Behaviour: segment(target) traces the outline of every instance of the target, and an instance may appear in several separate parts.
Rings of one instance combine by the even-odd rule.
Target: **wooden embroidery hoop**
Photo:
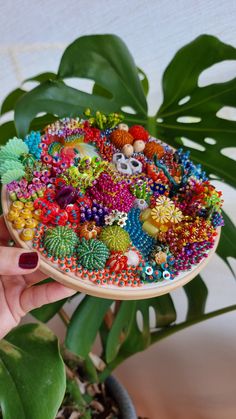
[[[134,300],[145,299],[163,295],[185,285],[201,272],[215,252],[219,241],[221,228],[217,228],[218,233],[215,239],[214,247],[209,252],[207,258],[204,259],[190,271],[184,274],[180,274],[176,279],[167,282],[146,284],[141,287],[134,288],[130,287],[126,287],[122,288],[117,286],[107,285],[97,285],[88,280],[84,280],[72,274],[65,274],[54,265],[54,266],[41,255],[40,262],[40,270],[46,275],[68,287],[81,292],[97,297],[118,300]],[[30,242],[23,242],[20,238],[17,230],[13,229],[11,222],[8,221],[7,216],[9,208],[9,203],[7,197],[7,190],[4,185],[2,188],[2,206],[5,222],[11,236],[14,241],[18,246],[27,250],[33,249],[30,246]]]

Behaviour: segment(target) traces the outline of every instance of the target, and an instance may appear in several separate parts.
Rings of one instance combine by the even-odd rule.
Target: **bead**
[[[117,170],[122,174],[127,175],[132,175],[132,169],[128,161],[123,161],[125,162],[118,161],[118,163],[116,165]]]
[[[125,155],[123,153],[117,152],[119,153],[114,153],[112,158],[112,162],[115,164],[117,164],[119,162],[125,162],[126,158],[125,160]]]
[[[34,235],[34,230],[30,228],[24,228],[20,234],[20,238],[24,241],[29,241],[33,239]]]
[[[116,148],[121,149],[126,144],[132,144],[133,142],[133,136],[128,132],[123,130],[117,129],[111,133],[110,139],[112,143]]]
[[[119,123],[117,128],[120,130],[128,131],[129,129],[128,125],[124,123],[120,123],[120,125]]]
[[[139,256],[137,252],[133,250],[128,250],[125,254],[125,255],[127,258],[127,264],[132,266],[136,266],[138,265],[140,260]]]
[[[29,209],[25,208],[20,211],[20,216],[25,219],[33,218],[32,217],[32,213]]]
[[[24,203],[20,201],[16,201],[12,203],[11,208],[12,209],[14,209],[18,211],[22,210],[24,207]]]
[[[128,158],[132,156],[134,152],[134,147],[130,144],[125,144],[122,148],[121,150],[124,155],[124,156]]]
[[[31,218],[32,219],[26,219],[25,222],[25,227],[27,228],[31,228],[31,229],[36,227],[38,223],[39,222],[35,219]]]
[[[162,274],[164,279],[166,279],[164,280],[170,279],[171,275],[169,271],[166,270],[162,272],[164,273]]]
[[[92,222],[87,222],[83,223],[81,227],[79,227],[79,236],[80,238],[84,237],[86,240],[94,238],[96,238],[99,233],[101,232],[101,228],[97,226],[96,225],[94,221],[90,221]]]
[[[18,217],[18,218],[14,220],[13,224],[14,228],[19,229],[21,229],[25,227],[25,219],[22,217]]]
[[[134,152],[138,153],[143,152],[143,151],[145,147],[145,142],[141,140],[136,140],[133,144]]]
[[[133,137],[136,140],[141,140],[145,142],[147,142],[149,135],[148,131],[144,129],[145,128],[140,125],[133,125],[133,126],[129,128],[129,132]]]
[[[19,215],[20,214],[18,210],[14,209],[10,209],[10,210],[7,215],[7,219],[12,222],[17,219],[18,219]]]
[[[133,174],[141,173],[142,171],[142,163],[136,159],[134,158],[130,158],[129,160],[129,164],[131,168]]]
[[[31,211],[35,210],[34,209],[34,203],[31,201],[27,202],[26,202],[24,206],[25,208],[30,210]]]
[[[154,155],[158,155],[157,156],[159,160],[164,154],[164,150],[163,147],[159,144],[153,141],[149,142],[145,145],[144,153],[149,159],[153,159]]]
[[[40,209],[36,209],[38,210],[33,211],[32,215],[33,217],[34,218],[39,221],[40,219],[41,214],[41,210]]]

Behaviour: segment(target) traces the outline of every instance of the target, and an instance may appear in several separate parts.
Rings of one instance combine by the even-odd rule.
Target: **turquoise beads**
[[[132,208],[132,209],[128,214],[128,218],[126,224],[125,229],[129,234],[133,244],[142,254],[145,258],[148,257],[155,243],[155,240],[142,229],[142,225],[140,219],[140,209],[138,209]]]

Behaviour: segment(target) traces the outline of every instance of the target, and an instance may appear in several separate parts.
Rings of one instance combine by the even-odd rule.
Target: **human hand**
[[[48,304],[53,302],[73,295],[75,291],[65,287],[59,283],[53,282],[43,284],[35,286],[34,285],[48,277],[38,270],[39,260],[39,256],[37,252],[27,251],[23,249],[12,247],[6,247],[11,238],[5,224],[2,215],[0,218],[0,339],[4,337],[11,329],[18,325],[22,317],[28,312],[43,305]]]

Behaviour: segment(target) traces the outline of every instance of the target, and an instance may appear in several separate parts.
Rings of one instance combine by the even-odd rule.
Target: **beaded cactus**
[[[53,256],[62,258],[63,257],[71,256],[75,251],[76,246],[78,242],[77,234],[70,228],[66,226],[57,226],[57,227],[46,230],[44,237],[44,246],[48,253]]]
[[[126,231],[122,228],[116,225],[112,225],[104,228],[99,238],[103,242],[104,242],[111,251],[121,251],[125,252],[128,248],[130,245],[130,237],[127,231]]]
[[[100,241],[95,239],[86,240],[85,238],[82,238],[81,242],[79,243],[77,247],[78,259],[81,264],[84,268],[90,269],[100,269],[104,268],[107,259],[108,259],[109,255],[109,251],[106,245]]]

